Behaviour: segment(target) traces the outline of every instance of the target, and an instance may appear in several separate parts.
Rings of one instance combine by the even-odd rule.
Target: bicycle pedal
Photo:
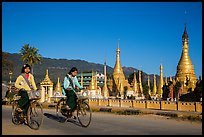
[[[24,119],[24,124],[27,125],[28,125],[28,123],[26,119]]]
[[[76,116],[72,116],[71,118],[76,120]]]

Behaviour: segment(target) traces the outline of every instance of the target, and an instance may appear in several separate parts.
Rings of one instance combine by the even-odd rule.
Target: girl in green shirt
[[[77,68],[73,67],[70,71],[66,76],[64,79],[63,88],[62,93],[63,91],[63,94],[67,96],[66,104],[67,104],[64,109],[71,110],[71,112],[73,112],[76,106],[76,102],[77,98],[75,93],[73,92],[75,92],[75,88],[78,87],[79,89],[83,89],[83,88],[79,83],[76,76],[78,71]]]

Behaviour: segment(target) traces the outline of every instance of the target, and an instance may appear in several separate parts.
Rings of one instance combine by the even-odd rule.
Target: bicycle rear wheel
[[[84,127],[88,127],[91,121],[92,113],[91,109],[90,108],[90,107],[87,102],[81,102],[83,103],[79,103],[77,107],[77,117],[79,121],[80,124]]]
[[[59,121],[64,122],[65,122],[67,118],[68,116],[68,111],[64,109],[61,108],[66,105],[66,100],[63,98],[59,100],[56,107],[56,114]],[[64,118],[65,116],[66,118]]]
[[[41,125],[43,121],[43,110],[41,104],[36,101],[35,101],[31,103],[28,109],[27,116],[27,120],[28,124],[31,129],[38,130]]]
[[[12,118],[12,123],[16,125],[22,124],[21,123],[21,122],[20,118],[22,114],[21,114],[17,112],[17,108],[19,107],[18,104],[18,102],[14,101],[12,105],[12,114],[11,112]]]

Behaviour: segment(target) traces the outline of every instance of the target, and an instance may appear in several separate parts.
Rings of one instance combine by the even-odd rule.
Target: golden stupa
[[[188,36],[186,26],[185,24],[185,28],[182,38],[183,46],[182,50],[182,54],[179,62],[177,66],[177,72],[175,77],[176,77],[175,79],[180,82],[184,86],[183,93],[187,93],[188,89],[191,88],[193,89],[191,90],[194,90],[196,83],[197,79],[196,81],[196,76],[194,71],[194,67],[190,59],[188,52],[189,48],[188,47]]]
[[[142,94],[143,94],[143,90],[141,76],[142,78],[141,71],[140,70],[138,71],[139,75],[139,84],[138,82],[139,86],[139,93]]]
[[[61,96],[62,94],[62,90],[59,77],[58,76],[58,81],[55,87],[55,92],[59,92]]]
[[[124,75],[122,67],[120,63],[120,52],[119,43],[118,41],[118,46],[116,52],[116,61],[113,72],[112,77],[113,75],[113,84],[108,84],[111,85],[112,88],[109,87],[110,90],[116,93],[116,96],[120,95],[123,99],[124,95],[124,89],[131,90],[130,83],[129,85],[128,80],[125,79],[125,75]],[[127,88],[124,88],[125,87]]]
[[[95,75],[94,77],[94,73],[92,69],[92,78],[90,84],[88,88],[90,90],[97,90],[97,80]]]
[[[53,83],[50,79],[48,73],[48,69],[46,69],[46,74],[44,80],[39,84],[42,85],[53,85]]]
[[[150,84],[150,79],[148,74],[147,86],[148,84],[148,94],[151,95],[151,90],[150,87],[151,89]]]
[[[161,63],[160,68],[160,79],[158,89],[158,97],[161,98],[163,93],[163,89],[162,89],[164,84],[162,83],[164,83],[163,80],[163,67]]]
[[[104,98],[108,98],[109,96],[109,92],[107,86],[107,82],[106,69],[106,61],[104,64],[104,85],[102,91],[102,95]]]
[[[133,80],[131,84],[132,88],[136,95],[140,94],[139,93],[138,85],[136,77],[136,71],[134,71],[134,73]]]
[[[154,73],[153,80],[153,85],[152,96],[155,96],[157,91],[156,78],[155,74]]]

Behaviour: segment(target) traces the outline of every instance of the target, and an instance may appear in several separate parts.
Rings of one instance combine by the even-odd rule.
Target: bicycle
[[[21,96],[16,95],[15,94],[14,99],[12,103],[12,120],[13,124],[18,125],[23,124],[23,123],[27,125],[32,129],[37,130],[39,129],[43,121],[43,109],[41,104],[36,100],[30,100],[29,106],[27,111],[27,115],[25,116],[22,111],[20,114],[17,110],[19,107],[18,103]]]
[[[75,119],[77,118],[79,122],[82,127],[88,127],[90,125],[92,116],[92,111],[89,105],[87,99],[88,101],[88,95],[86,90],[81,93],[82,92],[75,92],[75,93],[77,96],[77,101],[76,106],[74,110],[74,112],[72,112],[69,110],[63,110],[62,107],[66,105],[66,97],[60,99],[57,104],[56,111],[56,112],[58,119],[61,119],[59,118],[63,116],[67,119],[63,122],[65,122],[71,118]]]

